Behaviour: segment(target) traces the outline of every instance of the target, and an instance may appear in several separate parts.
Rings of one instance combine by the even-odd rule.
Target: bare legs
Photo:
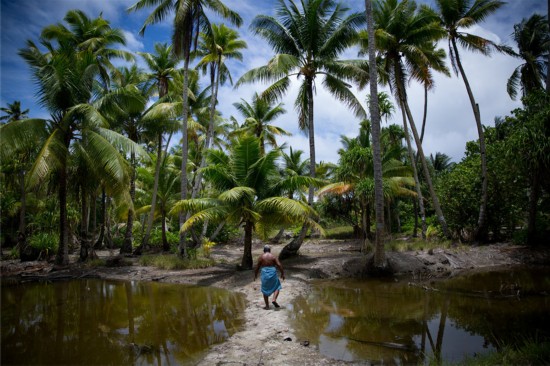
[[[280,307],[277,303],[277,298],[279,294],[279,290],[276,290],[273,294],[273,300],[272,302],[276,308]],[[265,308],[263,309],[269,309],[269,298],[267,295],[263,294],[264,301],[265,303]]]

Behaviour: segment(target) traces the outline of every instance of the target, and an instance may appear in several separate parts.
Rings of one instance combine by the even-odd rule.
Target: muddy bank
[[[286,276],[279,299],[280,309],[263,310],[263,300],[259,290],[259,280],[255,281],[253,271],[236,271],[236,265],[240,262],[243,248],[239,245],[220,245],[213,248],[212,256],[219,264],[210,268],[196,270],[170,271],[140,266],[136,258],[129,258],[131,266],[92,268],[75,263],[66,268],[54,270],[53,265],[42,262],[19,263],[15,261],[2,261],[1,270],[3,283],[43,280],[58,280],[76,278],[97,278],[123,280],[156,281],[218,287],[240,292],[246,296],[245,325],[242,331],[235,334],[227,341],[211,348],[199,365],[338,365],[350,364],[325,358],[312,346],[307,345],[307,340],[297,338],[288,320],[288,305],[299,295],[305,295],[310,289],[311,282],[316,279],[331,279],[361,276],[367,258],[359,252],[361,243],[352,241],[311,240],[304,243],[299,256],[283,262]],[[550,261],[550,250],[533,249],[505,244],[478,247],[464,247],[414,252],[388,253],[388,261],[404,280],[418,282],[457,275],[463,272],[487,268],[527,264],[548,265]],[[254,259],[260,255],[263,243],[255,242],[253,249]],[[116,252],[103,251],[97,254],[104,258],[115,256]],[[277,255],[282,248],[284,244],[272,246],[272,252]]]

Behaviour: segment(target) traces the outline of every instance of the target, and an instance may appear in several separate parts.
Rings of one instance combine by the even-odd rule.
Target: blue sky
[[[155,42],[171,42],[171,19],[163,23],[147,27],[144,38],[137,34],[150,9],[128,14],[125,10],[136,0],[1,0],[0,47],[1,64],[0,105],[5,106],[15,100],[21,101],[23,108],[29,108],[31,117],[47,118],[48,114],[36,104],[35,91],[29,68],[17,54],[18,50],[24,47],[27,39],[37,41],[41,31],[46,25],[61,22],[68,9],[81,9],[90,17],[95,17],[102,13],[104,18],[110,21],[112,26],[123,30],[127,39],[126,50],[152,53]],[[466,142],[477,138],[474,119],[462,80],[454,76],[450,78],[437,74],[435,81],[436,89],[429,93],[427,126],[424,146],[425,154],[444,152],[457,162],[462,158]],[[463,51],[461,56],[475,96],[480,106],[483,125],[493,125],[494,117],[507,115],[520,104],[511,100],[506,92],[506,80],[521,62],[508,56],[493,54],[490,58]],[[357,134],[359,121],[342,105],[332,99],[329,94],[318,88],[315,100],[316,152],[317,160],[337,162],[341,135],[353,136]],[[265,64],[273,54],[271,49],[262,39],[252,36],[247,27],[256,14],[273,14],[275,6],[275,0],[225,0],[224,3],[241,14],[245,23],[239,30],[240,36],[248,43],[243,62],[228,61],[234,80],[238,79],[245,71]],[[478,27],[471,28],[470,32],[498,42],[513,46],[510,36],[513,30],[513,25],[536,12],[547,15],[547,0],[509,0],[506,5]],[[288,112],[274,123],[294,134],[281,140],[296,149],[308,150],[307,137],[297,129],[297,117],[292,105],[298,88],[294,85],[282,101]],[[237,90],[228,84],[220,89],[219,107],[224,117],[228,118],[233,115],[241,120],[232,104],[243,99],[250,101],[254,92],[261,92],[267,85],[244,85]],[[418,126],[422,121],[423,89],[413,82],[409,87],[408,95],[415,120]],[[363,11],[364,0],[343,1],[354,11]],[[388,122],[401,125],[400,111]],[[364,103],[367,92],[355,90],[357,97]],[[356,50],[349,50],[342,58],[356,58]],[[432,0],[419,0],[416,2],[431,4]],[[138,65],[146,67],[139,59]],[[446,49],[446,42],[440,45]]]

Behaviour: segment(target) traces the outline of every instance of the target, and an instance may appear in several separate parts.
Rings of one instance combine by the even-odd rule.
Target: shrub
[[[58,247],[58,240],[59,240],[57,235],[52,233],[42,232],[44,233],[37,233],[33,235],[29,238],[29,245],[33,248],[40,252],[40,256],[44,255],[47,257],[53,254],[57,251]]]

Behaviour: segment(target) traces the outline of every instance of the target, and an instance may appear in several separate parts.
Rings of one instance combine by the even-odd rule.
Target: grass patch
[[[353,227],[351,226],[339,226],[341,227],[337,227],[329,228],[325,230],[326,234],[326,239],[352,239],[354,235]]]
[[[98,258],[96,259],[89,260],[85,263],[86,267],[93,268],[102,267],[106,266],[106,261],[107,260]]]
[[[438,249],[440,248],[445,249],[450,249],[452,245],[452,241],[430,241],[424,240],[420,238],[410,238],[412,239],[402,240],[393,239],[385,243],[385,249],[388,251],[400,252],[409,251],[418,251]]]
[[[533,340],[525,340],[518,346],[504,346],[500,351],[496,351],[486,354],[468,358],[458,363],[461,365],[473,366],[498,365],[508,366],[517,365],[548,365],[550,362],[550,341],[540,342]],[[435,365],[438,363],[434,360],[430,360],[430,365]]]
[[[173,270],[192,269],[196,269],[205,268],[213,266],[216,262],[212,259],[208,258],[201,258],[201,257],[189,259],[183,259],[175,255],[144,255],[139,259],[139,264],[143,266],[149,266],[156,267],[160,269]]]

